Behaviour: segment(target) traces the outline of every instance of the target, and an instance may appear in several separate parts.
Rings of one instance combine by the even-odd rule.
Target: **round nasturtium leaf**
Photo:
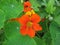
[[[6,16],[6,20],[13,18],[16,18],[18,15],[19,17],[19,15],[23,10],[23,6],[20,2],[19,4],[16,0],[3,0],[1,3],[1,7],[2,5],[1,9],[4,10]]]
[[[24,36],[20,34],[20,24],[18,22],[12,21],[14,22],[7,22],[5,25],[5,30],[4,28],[5,32],[5,33],[7,40],[5,40],[3,44],[6,45],[36,45],[36,43],[34,39],[29,37],[30,36]]]

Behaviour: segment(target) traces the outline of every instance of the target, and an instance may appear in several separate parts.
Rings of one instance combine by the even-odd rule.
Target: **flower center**
[[[31,17],[33,13],[34,14],[35,14],[34,10],[32,10],[25,13],[25,14]]]
[[[33,22],[32,24],[32,22],[28,22],[27,25],[28,27],[32,27]]]

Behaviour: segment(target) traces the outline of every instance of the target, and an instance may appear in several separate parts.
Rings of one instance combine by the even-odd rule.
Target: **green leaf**
[[[59,15],[55,17],[54,20],[57,24],[59,24],[60,27],[60,15]]]
[[[41,18],[41,19],[46,17],[47,16],[49,15],[44,11],[38,11],[36,12]]]
[[[46,31],[43,37],[43,38],[45,41],[46,45],[51,45],[52,44],[52,40],[50,32],[48,31],[47,33]]]
[[[44,40],[37,37],[34,38],[37,44],[38,45],[46,45],[45,41]]]
[[[52,41],[53,45],[57,45],[60,44],[60,29],[57,23],[53,22],[52,22],[50,26],[50,31],[52,39],[53,43]]]
[[[44,22],[40,22],[40,26],[41,24],[43,29],[42,31],[43,32],[41,32],[43,36],[42,37],[43,40],[45,41],[46,45],[51,45],[52,44],[51,40],[52,42],[51,37],[51,35],[49,30],[48,23],[50,21],[46,20]]]
[[[48,30],[48,24],[47,26],[48,20],[43,21],[45,22],[40,22],[40,24],[42,27],[43,28],[41,32],[42,32],[46,33]]]
[[[36,43],[33,38],[31,38],[28,36],[22,36],[20,33],[20,24],[14,21],[15,22],[7,22],[5,26],[5,30],[4,28],[5,32],[5,34],[7,38],[7,41],[6,39],[4,43],[2,44],[4,45],[36,45]]]
[[[8,37],[15,36],[13,35],[17,33],[18,30],[19,32],[20,24],[19,23],[14,21],[12,22],[8,21],[10,22],[5,23],[4,28],[6,36]]]
[[[60,15],[60,7],[57,6],[55,12],[54,13],[55,18],[56,17]]]
[[[38,0],[30,0],[31,4],[32,4],[32,8],[36,11],[39,11],[38,7],[40,6],[37,1]]]
[[[4,26],[5,18],[5,16],[4,11],[0,9],[0,29]]]
[[[56,7],[54,7],[55,1],[56,0],[49,0],[47,4],[46,5],[46,11],[49,13],[53,14],[54,10],[55,12]]]
[[[33,38],[31,38],[26,36],[22,36],[19,34],[17,35],[16,35],[13,37],[9,39],[4,42],[4,45],[36,45],[36,43]]]
[[[58,0],[54,0],[56,1],[56,5],[59,6],[60,6],[60,1]]]
[[[16,18],[23,10],[23,6],[20,2],[20,4],[15,0],[3,0],[1,3],[1,7],[0,7],[3,11],[4,10],[6,17],[7,20],[12,18]]]

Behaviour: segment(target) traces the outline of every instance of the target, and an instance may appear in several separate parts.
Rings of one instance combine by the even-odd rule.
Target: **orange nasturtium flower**
[[[31,7],[31,3],[29,1],[25,1],[27,2],[24,2],[24,7]]]
[[[20,29],[20,33],[23,35],[29,35],[30,37],[34,37],[37,30],[38,31],[42,30],[42,27],[38,24],[41,20],[39,15],[33,12],[33,10],[30,12],[26,12],[26,14],[22,16],[21,17],[16,19],[21,25]]]
[[[27,12],[32,10],[31,5],[32,4],[28,1],[24,2],[24,12]]]
[[[31,7],[31,5],[29,1],[25,1],[27,2],[24,2],[24,12],[26,13],[19,18],[16,18],[17,21],[21,24],[20,29],[20,33],[23,35],[29,35],[30,37],[34,37],[36,32],[39,31],[43,30],[42,29],[42,27],[38,24],[41,20],[39,15],[35,13]]]

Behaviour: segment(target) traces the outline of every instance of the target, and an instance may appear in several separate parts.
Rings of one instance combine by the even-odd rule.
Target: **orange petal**
[[[43,29],[42,28],[39,24],[33,24],[33,28],[35,31],[39,31]]]
[[[24,12],[27,12],[32,10],[32,8],[28,7],[26,8],[24,8]]]
[[[39,23],[41,20],[39,15],[35,14],[34,13],[31,17],[32,22],[37,23]]]
[[[17,20],[22,24],[26,24],[30,19],[28,15],[24,15]]]
[[[20,32],[22,35],[26,35],[27,33],[26,26],[25,25],[20,28]]]
[[[30,7],[31,5],[32,4],[28,1],[26,2],[24,2],[24,8],[26,6]]]
[[[31,28],[30,27],[27,33],[31,38],[35,36],[35,31]]]

